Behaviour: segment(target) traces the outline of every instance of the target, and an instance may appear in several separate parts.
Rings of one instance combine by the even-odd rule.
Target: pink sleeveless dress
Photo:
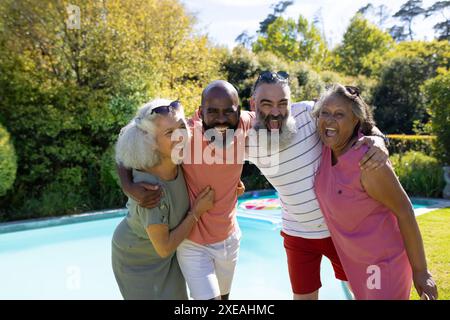
[[[357,150],[351,149],[338,158],[338,163],[333,167],[330,148],[324,146],[320,168],[315,179],[315,191],[338,254],[356,299],[405,299],[409,299],[412,281],[412,270],[405,250],[403,241],[396,218],[390,210],[379,202],[373,199],[364,191],[360,182],[361,172],[358,163],[368,149],[364,146]]]

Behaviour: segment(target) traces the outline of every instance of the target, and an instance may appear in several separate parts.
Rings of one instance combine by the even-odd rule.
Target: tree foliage
[[[370,3],[367,4],[367,5],[360,8],[357,12],[358,13],[362,15],[378,26],[378,28],[382,29],[382,31],[385,27],[386,22],[390,17],[390,11],[387,6],[383,4],[376,6]]]
[[[389,133],[405,133],[410,134],[414,132],[414,127],[422,127],[428,122],[429,116],[427,112],[425,99],[420,90],[421,85],[428,79],[435,77],[439,68],[450,68],[450,45],[448,41],[434,41],[430,42],[416,41],[398,43],[395,49],[385,55],[385,64],[376,72],[381,74],[380,81],[375,90],[373,103],[376,105],[375,117],[381,129]]]
[[[286,19],[279,17],[268,26],[266,34],[259,36],[253,46],[254,52],[269,51],[282,58],[288,61],[305,62],[320,68],[324,65],[328,56],[328,50],[325,42],[322,38],[318,29],[312,23],[310,24],[307,19],[300,15],[297,21],[291,18]]]
[[[432,128],[437,137],[435,141],[437,158],[444,164],[450,165],[450,152],[449,148],[450,144],[450,84],[450,70],[442,68],[438,70],[439,74],[437,76],[426,81],[423,88],[428,105],[428,111],[431,115]]]
[[[370,76],[375,68],[383,62],[384,56],[394,45],[392,37],[387,33],[382,31],[377,27],[371,23],[360,14],[356,14],[351,20],[349,25],[344,34],[342,44],[337,47],[334,51],[334,68],[338,71],[346,74],[355,76],[359,74]]]
[[[445,185],[442,168],[437,159],[430,156],[424,153],[416,151],[408,151],[404,154],[396,154],[390,157],[394,170],[406,192],[411,196],[434,197],[440,197],[443,189]]]
[[[282,14],[294,1],[282,1],[272,7],[274,12],[261,22],[260,29],[255,37],[245,34],[239,40],[244,44],[231,51],[211,45],[207,37],[196,33],[194,17],[186,13],[179,0],[136,0],[132,1],[110,0],[89,1],[75,0],[3,0],[0,4],[0,123],[4,124],[11,137],[0,127],[0,219],[14,219],[50,215],[58,215],[124,205],[124,196],[117,184],[113,154],[113,146],[120,128],[131,118],[140,104],[154,97],[180,98],[189,115],[199,105],[202,88],[213,79],[226,78],[238,88],[244,108],[248,106],[252,86],[262,70],[285,71],[289,73],[293,101],[316,99],[329,84],[337,82],[360,87],[365,100],[376,105],[375,113],[381,129],[386,132],[411,133],[421,126],[431,128],[447,146],[448,115],[438,106],[447,105],[448,73],[437,74],[437,69],[449,70],[450,46],[448,41],[405,41],[395,44],[391,36],[359,15],[353,17],[340,45],[330,54],[318,28],[299,15],[298,20],[282,18]],[[67,10],[69,3],[80,8],[80,28],[68,28],[72,13]],[[384,8],[368,6],[359,10],[383,20]],[[439,1],[427,10],[427,14],[442,14],[439,10],[448,8],[448,1]],[[396,39],[407,34],[408,19],[398,27]],[[437,145],[442,161],[448,162],[446,148]],[[444,24],[436,31],[441,39],[448,39]]]
[[[380,82],[375,91],[374,99],[375,111],[375,120],[382,131],[388,133],[401,133],[412,134],[414,120],[425,122],[427,119],[424,97],[420,92],[419,87],[428,78],[428,68],[426,64],[422,59],[416,58],[396,58],[392,60],[383,68]]]
[[[426,10],[422,6],[422,0],[409,0],[400,7],[400,9],[392,16],[395,18],[399,18],[402,22],[407,30],[406,29],[406,34],[412,42],[414,39],[414,33],[412,29],[413,20],[418,16],[426,14]]]
[[[286,0],[288,1],[281,1],[276,4],[272,5],[273,12],[268,15],[264,20],[260,22],[260,27],[257,34],[264,35],[267,33],[269,26],[277,20],[286,10],[286,9],[294,3],[294,1],[290,0]]]
[[[223,50],[213,47],[205,36],[197,35],[193,29],[194,19],[185,13],[184,7],[177,0],[95,1],[69,1],[80,8],[80,29],[70,29],[66,23],[69,18],[67,10],[68,1],[56,0],[25,0],[9,1],[0,3],[0,120],[7,125],[14,139],[19,162],[14,192],[2,200],[1,207],[8,211],[7,219],[15,219],[32,215],[55,215],[123,205],[124,197],[113,180],[107,178],[103,166],[109,167],[106,155],[115,141],[120,128],[133,116],[137,107],[148,99],[160,96],[180,99],[190,113],[198,106],[201,90],[210,80],[220,78],[219,63],[223,56]]]
[[[441,15],[444,20],[435,24],[433,27],[435,31],[438,35],[437,40],[450,40],[450,20],[445,13],[445,12],[450,10],[450,1],[437,1],[431,6],[426,10],[426,17],[437,15]]]
[[[17,167],[17,161],[14,147],[9,134],[4,127],[0,125],[0,196],[5,195],[7,191],[11,188],[15,180]]]
[[[391,27],[388,30],[389,33],[396,42],[401,42],[406,40],[408,36],[405,32],[405,30],[404,26],[399,26],[395,25]]]

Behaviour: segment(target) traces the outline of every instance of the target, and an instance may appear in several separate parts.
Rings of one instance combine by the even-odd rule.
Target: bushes
[[[400,181],[407,193],[411,196],[440,197],[444,187],[444,183],[442,167],[435,158],[428,156],[423,153],[414,151],[409,151],[404,154],[396,154],[391,156],[391,161],[394,167],[396,173]]]
[[[8,190],[12,187],[15,179],[17,167],[17,161],[15,152],[13,144],[10,140],[10,136],[7,130],[0,125],[0,196],[4,196]]]
[[[83,212],[90,209],[89,203],[90,195],[86,187],[86,170],[78,166],[75,167],[62,169],[52,175],[53,181],[44,186],[41,193],[29,199],[27,199],[19,212],[15,214],[15,218],[23,218],[30,217],[36,214],[41,217],[48,216],[55,216],[63,214],[71,214]]]
[[[395,58],[383,68],[380,82],[375,90],[373,103],[375,107],[374,113],[375,119],[379,127],[383,132],[392,133],[400,133],[413,134],[414,119],[424,123],[427,121],[427,116],[424,98],[419,89],[422,84],[430,75],[429,65],[426,61],[416,58]]]
[[[325,87],[325,82],[321,78],[319,74],[310,66],[303,63],[299,63],[294,66],[290,74],[290,78],[291,94],[292,101],[308,101],[319,98],[320,94],[324,91]]]
[[[28,80],[21,79],[20,85],[15,81],[16,73],[11,75],[9,82],[0,81],[7,94],[4,97],[4,103],[0,104],[0,109],[6,120],[11,126],[11,133],[15,138],[19,160],[17,177],[14,190],[5,203],[5,208],[8,212],[5,219],[10,220],[22,218],[70,214],[109,207],[123,206],[123,198],[116,195],[114,203],[103,198],[100,176],[100,160],[103,154],[115,140],[120,129],[133,115],[138,104],[133,95],[125,93],[120,86],[114,96],[105,90],[95,90],[68,85],[64,87],[57,85],[49,89],[40,87],[30,75]],[[110,206],[102,207],[105,202]],[[120,99],[119,106],[116,99]]]
[[[254,164],[249,162],[244,164],[243,170],[242,174],[241,179],[245,185],[246,191],[258,190],[267,189],[273,189],[272,185],[268,181],[266,178]]]
[[[443,86],[437,95],[431,94],[426,100],[421,87],[425,81],[436,76],[439,69],[450,69],[450,45],[448,41],[409,41],[400,43],[396,48],[386,54],[385,61],[375,73],[381,76],[374,94],[374,98],[372,102],[375,106],[375,119],[381,130],[388,133],[401,133],[405,134],[420,133],[416,130],[427,125],[429,116],[427,107],[433,99],[438,99],[443,93],[448,92],[448,87]]]
[[[252,88],[260,72],[268,70],[275,71],[287,71],[289,74],[292,101],[296,101],[311,100],[319,97],[321,93],[325,88],[325,82],[321,79],[321,75],[315,71],[312,67],[305,63],[289,63],[276,56],[270,52],[262,52],[255,54],[242,47],[236,47],[229,57],[222,63],[222,69],[227,75],[227,80],[238,88],[243,107],[248,107]],[[326,79],[330,79],[336,75],[328,72],[325,76]]]
[[[408,151],[418,151],[429,155],[433,154],[433,143],[437,137],[433,136],[408,135],[388,135],[389,141],[389,153],[392,154],[400,153],[402,154]]]
[[[443,69],[438,71],[440,74],[436,77],[427,81],[423,87],[428,104],[428,110],[431,115],[432,125],[432,129],[438,138],[435,141],[436,151],[436,155],[442,164],[450,165],[450,85],[450,73],[448,69],[446,70]]]
[[[119,131],[131,118],[140,104],[158,96],[181,99],[187,113],[192,113],[199,105],[202,88],[213,79],[221,78],[219,66],[224,50],[211,45],[207,37],[198,35],[194,30],[194,19],[177,0],[158,1],[154,0],[124,2],[119,0],[112,0],[104,3],[80,1],[73,3],[80,6],[82,14],[82,29],[66,30],[67,12],[62,4],[56,6],[52,0],[33,1],[0,1],[0,123],[6,123],[14,140],[19,161],[14,190],[0,199],[1,219],[12,220],[27,217],[70,214],[84,211],[123,206],[125,199],[111,173],[114,168],[109,161],[110,148],[116,140]],[[1,176],[1,183],[8,181]]]
[[[126,198],[120,187],[120,180],[117,173],[116,168],[115,158],[114,147],[112,146],[105,152],[100,160],[99,169],[100,167],[100,189],[98,198],[102,200],[101,203],[97,203],[97,207],[110,208],[116,206],[117,203],[124,203]]]

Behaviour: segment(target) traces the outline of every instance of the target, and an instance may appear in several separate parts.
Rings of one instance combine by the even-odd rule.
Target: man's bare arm
[[[161,195],[161,191],[159,185],[152,185],[144,182],[134,183],[131,170],[126,168],[121,165],[117,165],[117,170],[122,188],[123,192],[129,197],[135,200],[141,207],[148,208],[152,208],[156,207],[159,203]]]
[[[369,149],[360,162],[360,166],[362,170],[371,170],[378,169],[384,166],[386,162],[389,157],[389,153],[386,146],[383,133],[376,127],[372,127],[372,136],[365,136],[358,140],[353,149],[359,149],[363,144],[368,145]]]

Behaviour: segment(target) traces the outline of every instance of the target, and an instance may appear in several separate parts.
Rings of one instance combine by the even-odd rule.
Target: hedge
[[[436,138],[435,136],[415,135],[397,135],[393,134],[391,135],[386,135],[389,139],[389,146],[388,148],[391,155],[400,153],[401,154],[405,153],[409,151],[419,151],[429,155],[432,155],[434,152],[434,142]]]
[[[17,160],[14,147],[11,141],[10,136],[6,129],[0,125],[0,196],[4,196],[6,193],[12,186],[15,180],[17,167]]]
[[[429,156],[421,152],[409,151],[404,154],[396,154],[391,156],[391,161],[394,167],[394,169],[401,183],[408,195],[413,196],[436,197],[441,197],[443,188],[445,184],[443,176],[443,170],[437,159]]]

